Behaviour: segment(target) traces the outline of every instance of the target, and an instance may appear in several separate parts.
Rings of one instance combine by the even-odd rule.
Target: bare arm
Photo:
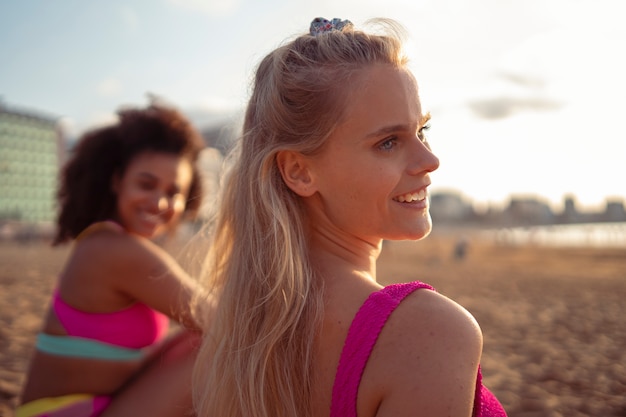
[[[482,335],[477,323],[469,313],[453,301],[432,291],[420,290],[407,298],[392,315],[382,332],[366,368],[359,392],[359,415],[393,416],[456,417],[470,417],[472,412],[477,373],[482,349]],[[366,413],[366,408],[374,412]]]
[[[157,245],[147,239],[126,234],[109,231],[104,231],[93,234],[77,244],[69,266],[67,291],[82,291],[81,296],[72,298],[88,304],[76,306],[87,311],[97,310],[97,303],[108,308],[116,303],[122,308],[130,302],[139,301],[167,315],[188,328],[195,329],[199,328],[192,315],[192,298],[201,289],[198,285],[169,254]],[[89,285],[71,285],[79,280],[88,280]]]
[[[116,285],[120,291],[128,294],[157,310],[171,317],[188,328],[199,329],[193,317],[191,311],[192,299],[200,290],[196,280],[189,276],[178,263],[165,251],[147,239],[131,237],[128,243],[128,250],[118,254],[127,266],[128,279],[116,280]]]

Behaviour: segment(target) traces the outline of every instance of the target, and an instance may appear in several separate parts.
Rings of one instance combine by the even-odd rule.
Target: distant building
[[[579,211],[577,207],[576,202],[575,196],[571,195],[565,195],[563,201],[563,211],[556,216],[556,222],[559,223],[566,223],[564,224],[583,222],[585,218],[584,214]]]
[[[471,219],[473,215],[473,208],[471,204],[466,202],[459,193],[450,191],[452,192],[433,192],[430,198],[430,212],[434,221],[437,221],[455,223],[466,221]]]
[[[554,220],[554,215],[549,205],[533,197],[511,197],[508,207],[504,211],[509,224],[515,224],[528,225],[539,224],[551,224]]]
[[[626,212],[623,201],[618,199],[607,199],[605,212],[603,221],[615,222],[626,221]]]
[[[49,223],[55,219],[55,197],[59,167],[65,156],[64,142],[57,119],[32,112],[9,108],[0,100],[0,224],[13,221],[28,224]]]

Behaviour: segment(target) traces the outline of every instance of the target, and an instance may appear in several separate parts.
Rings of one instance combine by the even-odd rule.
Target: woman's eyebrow
[[[384,126],[366,135],[365,138],[371,138],[381,136],[395,132],[404,130],[406,131],[411,130],[410,126],[403,124]],[[420,117],[418,125],[418,130],[422,128],[431,118],[430,111],[424,115]]]
[[[384,126],[366,135],[365,138],[371,138],[375,137],[382,136],[395,132],[404,130],[408,130],[409,128],[407,125],[400,124],[396,125]]]

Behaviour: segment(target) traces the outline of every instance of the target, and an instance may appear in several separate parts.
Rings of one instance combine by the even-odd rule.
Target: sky
[[[621,0],[319,0],[313,2],[298,0],[112,0],[93,2],[78,0],[0,0],[0,99],[6,106],[31,110],[59,118],[69,137],[113,120],[115,110],[123,105],[146,105],[148,93],[159,95],[188,114],[200,128],[219,121],[234,122],[245,106],[255,66],[265,54],[289,38],[307,31],[313,17],[348,19],[361,28],[369,18],[384,17],[395,19],[406,28],[409,36],[406,47],[412,69],[418,81],[423,108],[432,114],[429,140],[442,165],[433,175],[432,191],[455,190],[480,207],[506,205],[510,196],[534,196],[559,209],[565,196],[575,196],[580,208],[601,209],[607,199],[626,200],[624,167],[626,160],[626,139],[623,126],[626,91],[626,26],[622,23]]]

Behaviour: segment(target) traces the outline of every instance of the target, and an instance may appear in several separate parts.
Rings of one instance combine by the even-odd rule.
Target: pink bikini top
[[[140,349],[148,346],[160,340],[166,335],[169,325],[169,318],[165,315],[152,309],[143,303],[137,302],[125,309],[109,313],[90,313],[79,310],[69,305],[62,300],[57,289],[53,295],[53,309],[69,336],[85,338],[132,349]]]
[[[434,290],[430,285],[417,281],[408,283],[393,284],[371,294],[361,307],[352,322],[343,348],[334,382],[330,417],[356,417],[356,403],[360,381],[371,352],[383,327],[391,314],[406,297],[419,288]],[[482,385],[482,376],[479,368],[477,378],[473,417],[506,417],[506,413],[497,399],[487,388]]]

